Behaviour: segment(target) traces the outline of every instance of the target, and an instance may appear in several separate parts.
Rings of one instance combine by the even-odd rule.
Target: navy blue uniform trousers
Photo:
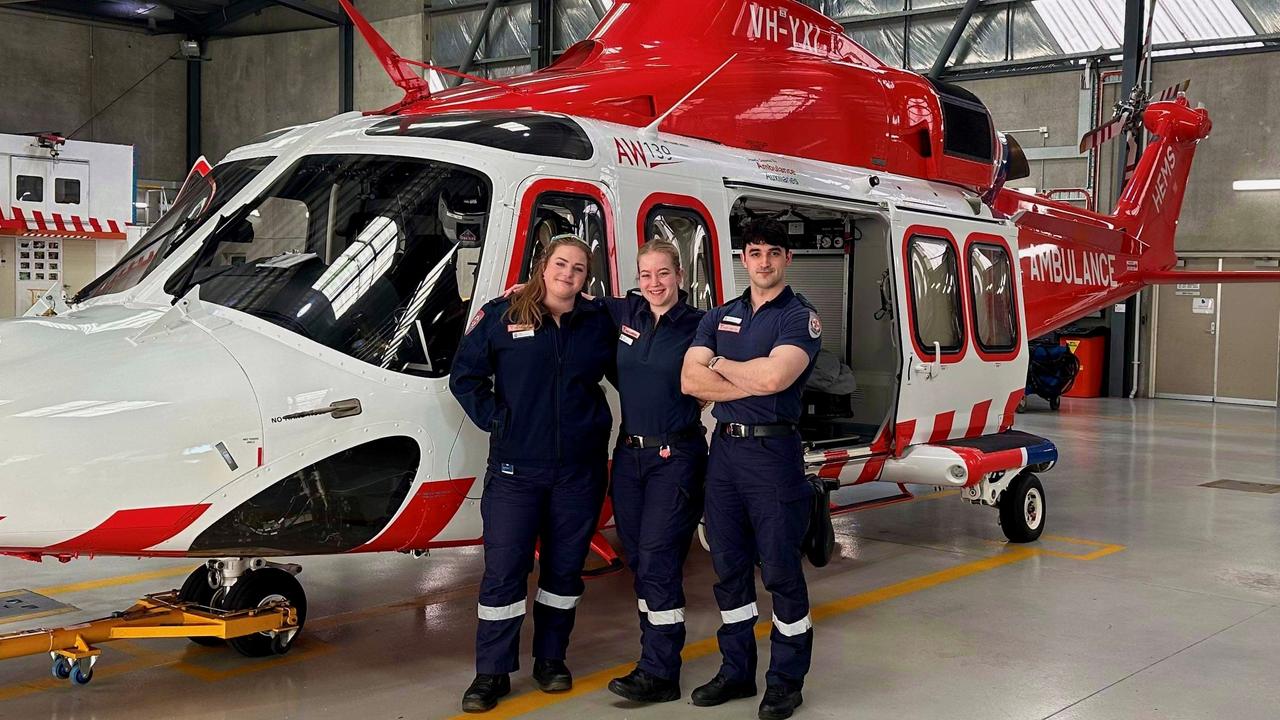
[[[757,662],[756,642],[753,629],[758,617],[755,583],[756,563],[759,559],[764,586],[772,597],[771,663],[765,679],[768,685],[800,689],[810,666],[813,636],[801,551],[814,493],[804,476],[801,442],[798,435],[760,438],[728,438],[717,433],[711,444],[706,489],[706,523],[713,564],[719,580],[713,589],[723,620],[717,637],[722,655],[721,673],[734,682],[754,682]]]
[[[538,591],[534,601],[533,657],[564,660],[584,584],[581,574],[601,512],[607,482],[605,461],[592,463],[567,463],[555,468],[514,468],[491,464],[487,472],[481,505],[484,533],[485,570],[479,593],[479,619],[476,642],[477,674],[503,674],[518,671],[520,631],[527,604],[528,577],[533,567],[535,546],[539,549]]]
[[[686,638],[683,568],[693,536],[703,511],[703,488],[707,458],[706,439],[696,437],[669,445],[670,457],[662,458],[659,447],[635,449],[619,445],[615,448],[612,470],[612,494],[615,523],[629,566],[633,572],[641,625],[641,657],[637,667],[657,677],[678,681],[681,665],[681,654]]]

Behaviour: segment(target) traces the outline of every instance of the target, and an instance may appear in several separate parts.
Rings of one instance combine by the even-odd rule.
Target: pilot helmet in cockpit
[[[468,183],[458,187],[444,189],[439,195],[438,212],[445,236],[451,241],[457,243],[463,247],[479,247],[482,240],[483,227],[487,209],[487,204],[481,187],[474,183]]]

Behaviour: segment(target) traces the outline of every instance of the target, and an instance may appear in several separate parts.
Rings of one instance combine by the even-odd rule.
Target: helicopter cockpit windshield
[[[121,292],[137,285],[177,249],[201,226],[266,167],[274,158],[269,156],[221,163],[204,176],[193,173],[169,210],[125,255],[114,267],[83,289],[75,299],[77,302],[104,295]]]
[[[405,157],[356,155],[315,155],[302,158],[254,200],[220,222],[191,261],[171,275],[165,291],[179,297],[198,284],[201,300],[243,311],[363,361],[391,370],[429,377],[446,376],[465,324],[487,225],[491,192],[490,180],[478,172],[443,162]]]

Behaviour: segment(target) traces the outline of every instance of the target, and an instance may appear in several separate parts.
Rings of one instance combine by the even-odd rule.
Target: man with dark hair
[[[821,325],[815,308],[784,283],[785,269],[793,260],[786,231],[778,221],[757,219],[744,226],[742,262],[749,276],[749,287],[741,296],[706,314],[683,361],[682,392],[716,404],[713,413],[718,422],[711,446],[706,484],[706,524],[716,575],[715,595],[723,617],[718,636],[723,664],[714,679],[692,692],[693,705],[710,706],[756,694],[756,646],[753,628],[757,619],[754,574],[757,559],[761,564],[763,581],[773,600],[772,654],[759,714],[761,720],[784,720],[802,703],[801,689],[810,665],[813,636],[801,549],[813,501],[813,490],[804,475],[801,441],[797,428],[801,412],[801,395],[820,345]]]

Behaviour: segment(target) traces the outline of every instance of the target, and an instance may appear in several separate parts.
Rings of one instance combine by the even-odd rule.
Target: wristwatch
[[[714,369],[715,365],[721,360],[724,359],[723,356],[716,355],[709,362],[707,366],[708,369]]]

